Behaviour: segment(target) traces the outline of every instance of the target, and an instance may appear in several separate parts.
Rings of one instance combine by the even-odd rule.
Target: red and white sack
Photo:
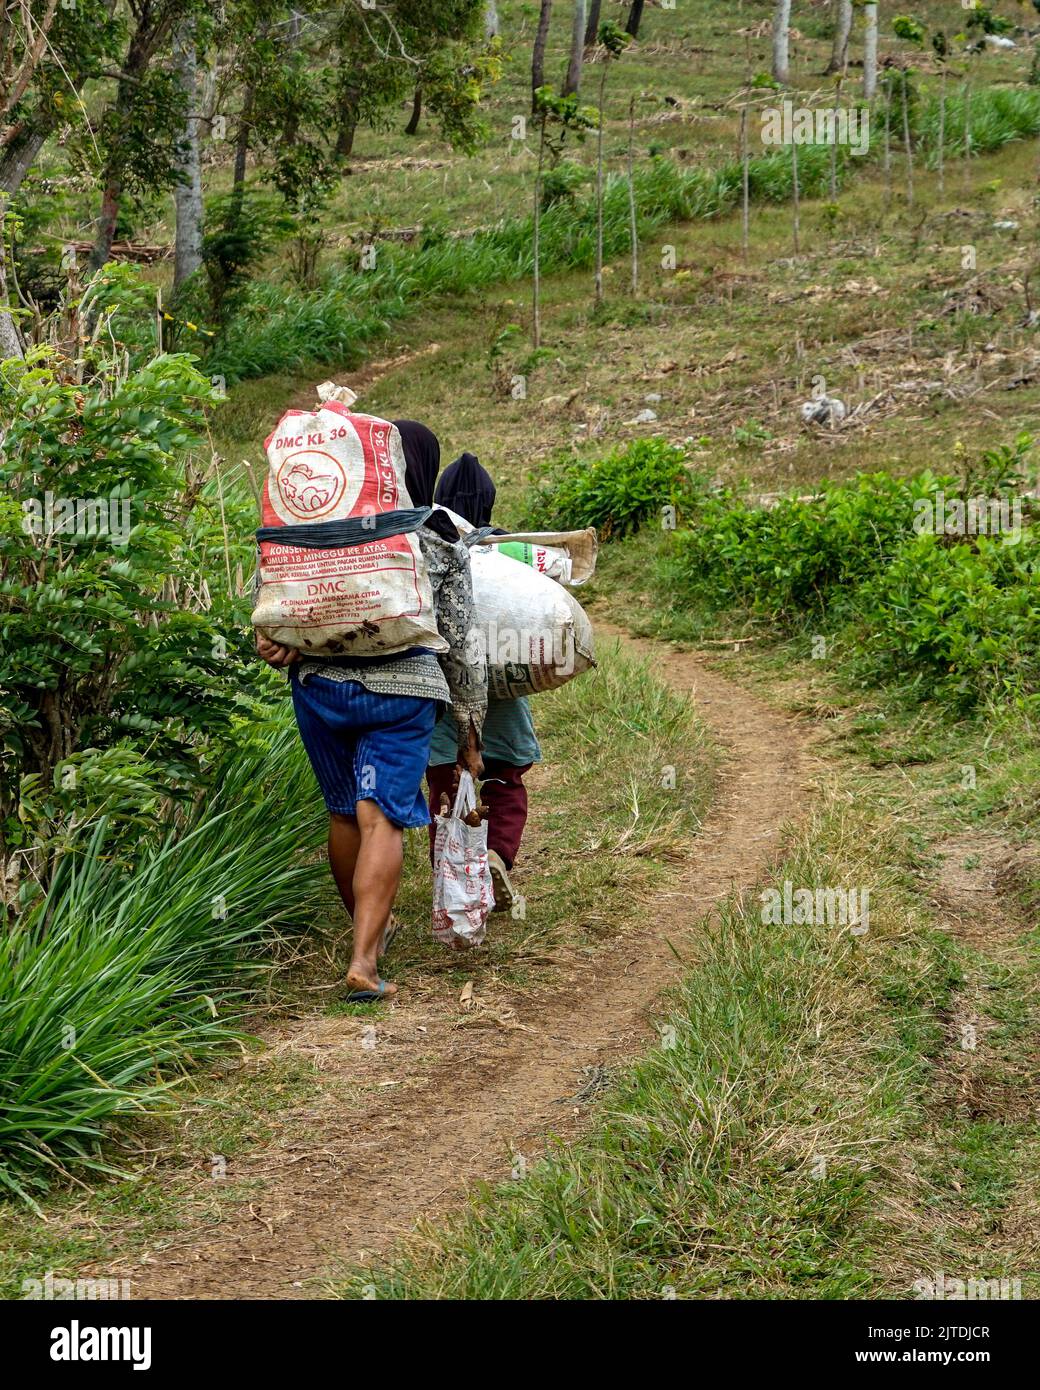
[[[476,791],[471,773],[463,771],[460,775],[458,791],[453,809],[448,815],[436,815],[433,873],[433,900],[432,923],[434,938],[443,944],[459,948],[478,946],[485,939],[487,919],[494,902],[494,890],[488,862],[486,821],[470,827],[463,818],[477,806]]]
[[[252,623],[268,639],[317,655],[390,655],[418,645],[439,653],[448,649],[436,626],[431,587],[415,532],[352,546],[312,549],[261,540],[257,596]],[[269,465],[261,500],[264,527],[292,526],[370,516],[414,506],[406,490],[404,449],[397,428],[388,421],[350,411],[354,393],[327,385],[318,390],[325,398],[317,411],[288,410],[265,443]]]

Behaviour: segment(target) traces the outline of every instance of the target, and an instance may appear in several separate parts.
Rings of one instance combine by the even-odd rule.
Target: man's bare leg
[[[355,914],[355,904],[353,883],[361,841],[361,835],[357,820],[353,817],[336,813],[330,813],[328,844],[329,863],[339,893],[352,922]]]
[[[403,831],[388,820],[375,802],[366,799],[357,801],[356,811],[360,842],[353,878],[354,920],[353,954],[347,981],[352,990],[377,990],[379,978],[377,960],[383,932],[387,925],[400,883],[403,860]],[[396,985],[387,984],[382,997],[389,997],[396,992]]]

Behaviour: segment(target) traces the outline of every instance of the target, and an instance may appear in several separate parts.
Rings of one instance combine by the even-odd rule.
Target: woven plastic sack
[[[260,543],[258,592],[251,622],[264,636],[307,653],[326,655],[391,655],[418,646],[440,653],[448,649],[436,625],[431,587],[415,531],[346,547],[306,548],[267,538]],[[277,528],[369,518],[413,507],[405,485],[405,460],[399,432],[391,422],[351,411],[353,392],[327,384],[318,390],[324,401],[317,411],[286,411],[266,443],[269,466],[262,499],[263,526]]]

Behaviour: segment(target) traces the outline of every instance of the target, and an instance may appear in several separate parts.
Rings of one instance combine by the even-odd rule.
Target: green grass
[[[23,914],[0,942],[0,1097],[0,1188],[27,1200],[51,1178],[73,1171],[113,1172],[113,1161],[101,1151],[110,1126],[169,1104],[187,1063],[223,1048],[239,1034],[244,1001],[265,977],[264,947],[304,925],[326,895],[324,882],[305,861],[319,843],[323,825],[310,788],[311,774],[293,731],[283,725],[255,734],[223,771],[215,794],[157,847],[144,850],[132,871],[107,863],[105,822],[64,859],[45,898]]]
[[[872,888],[878,911],[863,942],[832,927],[762,926],[758,898],[728,905],[698,945],[696,965],[687,971],[661,1022],[663,1044],[626,1071],[606,1099],[594,1131],[570,1148],[557,1147],[522,1180],[482,1191],[453,1222],[422,1230],[386,1268],[360,1270],[342,1288],[346,1297],[371,1284],[383,1298],[551,1299],[743,1298],[852,1298],[877,1294],[883,1278],[871,1259],[885,1232],[878,1198],[891,1178],[890,1147],[907,1136],[918,1113],[922,1037],[935,1044],[928,1021],[946,1002],[949,981],[928,940],[909,929],[897,896],[901,875],[883,868],[877,833],[856,813],[838,807],[826,815],[774,876],[801,884],[855,882]],[[917,983],[897,1000],[885,999],[885,978],[894,968]]]
[[[641,924],[642,904],[667,881],[710,801],[718,757],[688,702],[649,676],[646,665],[603,643],[597,670],[534,700],[534,715],[546,762],[530,777],[532,814],[515,880],[526,900],[523,916],[495,915],[486,947],[458,963],[431,939],[429,872],[425,831],[406,836],[406,869],[396,909],[403,926],[388,962],[407,999],[413,991],[423,1009],[454,1011],[459,988],[470,979],[482,993],[504,985],[518,992],[552,981],[554,950],[588,952]],[[253,1048],[240,1061],[214,1038],[213,1050],[188,1039],[179,1086],[166,1095],[151,1095],[141,1086],[116,1094],[103,1129],[109,1145],[87,1147],[92,1171],[77,1166],[75,1184],[56,1176],[49,1195],[36,1192],[45,1220],[16,1201],[0,1204],[0,1287],[17,1292],[22,1277],[40,1278],[46,1267],[71,1278],[89,1261],[107,1269],[146,1246],[156,1248],[199,1220],[211,1222],[248,1191],[248,1156],[268,1143],[282,1112],[303,1102],[316,1086],[337,1085],[345,1115],[364,1093],[364,1076],[331,1083],[308,1063]],[[384,1005],[349,1005],[334,997],[349,958],[350,932],[338,909],[314,913],[300,961],[271,980],[263,1013],[303,1025],[324,1015],[376,1022],[387,1013]],[[252,809],[267,806],[263,851],[269,883],[293,857],[254,766],[244,763],[229,791],[245,808],[238,820],[247,861],[254,852]],[[309,770],[296,777],[293,741],[269,771],[296,813],[299,844],[313,846],[324,818]],[[281,909],[287,934],[329,882],[326,864],[312,861],[294,903],[280,890],[270,906]],[[173,915],[194,899],[198,880],[191,872],[181,886],[171,858],[166,892]],[[198,1185],[196,1169],[209,1170],[213,1154],[236,1159],[225,1182]],[[221,849],[215,844],[201,859],[197,874],[207,886],[207,911]],[[264,968],[267,929],[252,939],[253,969]],[[139,932],[156,907],[150,898],[133,920]],[[295,1136],[306,1143],[307,1119],[293,1117]],[[120,1039],[129,1056],[138,1044],[132,1036]],[[207,923],[191,919],[181,922],[182,933]],[[54,988],[53,1011],[60,1013],[64,996]],[[662,783],[663,769],[675,769],[674,785]],[[220,827],[207,821],[211,838]],[[248,1015],[239,1026],[256,1026]]]
[[[527,214],[458,240],[431,231],[414,247],[380,246],[376,268],[364,271],[351,262],[332,271],[321,288],[309,293],[271,282],[256,282],[207,359],[207,369],[231,382],[317,363],[357,364],[367,343],[426,299],[470,295],[490,285],[529,278],[533,268],[533,215]],[[640,241],[662,226],[692,219],[714,218],[737,207],[741,192],[741,165],[732,158],[711,169],[686,169],[658,155],[639,163],[632,174]],[[589,266],[594,261],[597,215],[592,196],[574,196],[553,205],[541,216],[540,263],[543,274]],[[973,150],[981,155],[1040,133],[1040,92],[1030,91],[976,91],[970,109]],[[755,203],[785,203],[793,197],[794,175],[790,155],[784,150],[753,156],[749,162],[749,195]],[[624,254],[630,245],[628,179],[613,174],[606,180],[603,213],[603,252],[608,261]],[[831,165],[830,146],[806,145],[798,151],[798,174],[801,197],[818,198],[827,191]],[[936,119],[933,100],[915,112],[923,152],[926,156]],[[836,153],[835,176],[838,189],[858,162],[841,146]]]

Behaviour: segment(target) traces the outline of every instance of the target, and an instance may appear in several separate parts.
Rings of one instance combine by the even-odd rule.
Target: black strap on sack
[[[290,546],[310,549],[343,548],[366,544],[389,537],[411,533],[420,529],[435,509],[430,506],[412,509],[403,509],[326,522],[276,527],[261,527],[255,533],[257,542],[279,542]]]
[[[509,534],[500,528],[489,526],[484,526],[464,535],[461,538],[466,546],[470,547],[483,542],[494,536],[500,536]]]

